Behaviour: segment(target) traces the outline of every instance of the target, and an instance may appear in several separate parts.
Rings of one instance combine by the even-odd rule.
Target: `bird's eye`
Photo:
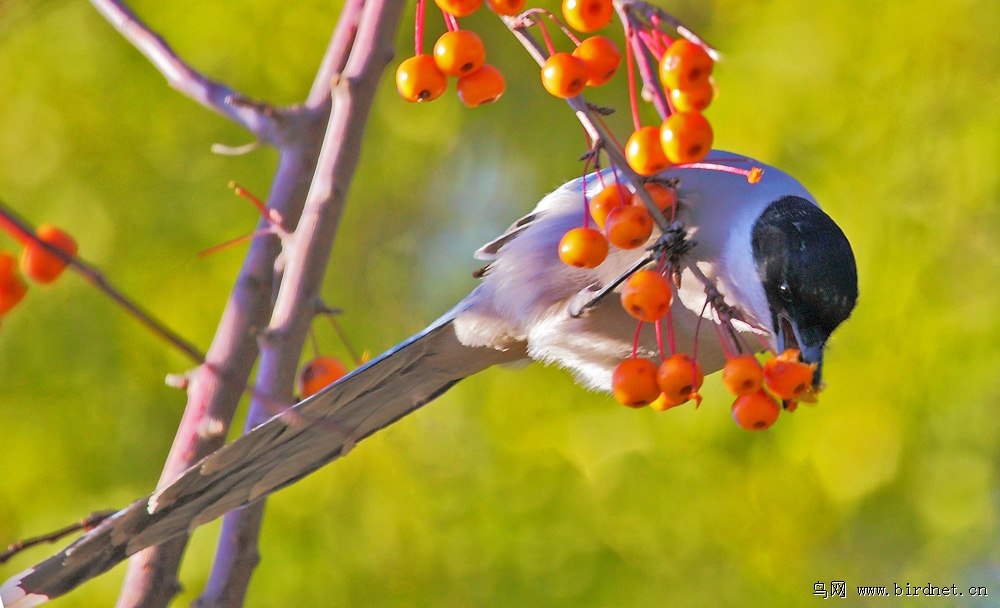
[[[787,283],[783,283],[779,285],[778,290],[779,295],[785,302],[790,302],[792,298],[792,291],[790,287]]]

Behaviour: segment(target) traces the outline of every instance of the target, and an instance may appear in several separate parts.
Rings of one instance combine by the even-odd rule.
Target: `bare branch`
[[[205,357],[199,350],[110,283],[101,271],[78,256],[72,256],[49,243],[37,238],[36,229],[0,200],[0,227],[24,245],[29,241],[62,260],[89,283],[97,288],[110,298],[124,310],[158,336],[185,354],[196,363],[202,363]]]
[[[40,544],[56,542],[66,536],[75,532],[89,530],[117,512],[116,510],[106,510],[92,513],[81,521],[44,535],[11,543],[6,551],[0,554],[0,564],[4,563],[15,555],[24,550]]]
[[[344,72],[335,78],[333,93],[335,100],[315,175],[302,218],[287,244],[287,263],[270,328],[263,337],[257,387],[264,396],[252,399],[244,431],[248,432],[274,414],[267,403],[276,401],[291,403],[295,371],[316,307],[309,304],[319,300],[319,291],[348,191],[360,154],[361,140],[380,76],[392,56],[393,41],[403,4],[389,0],[372,0],[346,4],[328,52],[344,54],[325,58],[320,73],[328,66],[341,66]],[[259,561],[257,542],[266,501],[261,500],[225,516],[212,574],[205,591],[195,604],[199,608],[228,608],[242,605],[251,574]],[[352,45],[343,43],[347,35],[353,36]]]
[[[221,83],[206,78],[181,60],[163,39],[152,31],[121,2],[114,0],[91,0],[92,4],[116,30],[149,60],[166,78],[170,86],[202,105],[232,120],[263,141],[272,143],[276,129],[276,113],[272,107],[255,101]]]
[[[335,29],[324,55],[306,100],[305,105],[310,108],[316,108],[329,102],[334,78],[344,71],[357,34],[359,17],[365,4],[365,0],[347,0],[344,4]]]

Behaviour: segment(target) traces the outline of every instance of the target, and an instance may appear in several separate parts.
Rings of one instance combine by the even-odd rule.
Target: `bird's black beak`
[[[812,386],[815,391],[820,390],[822,383],[822,369],[824,348],[826,341],[826,337],[821,330],[812,330],[808,328],[800,330],[799,325],[788,316],[785,312],[777,314],[777,333],[776,340],[779,353],[791,348],[798,349],[803,362],[817,365],[813,377]]]
[[[858,297],[857,274],[853,252],[845,235],[837,225],[813,203],[796,196],[785,196],[773,202],[755,222],[752,233],[752,252],[767,301],[778,349],[798,348],[803,362],[816,365],[812,383],[813,391],[821,389],[824,349],[830,335],[853,311]]]

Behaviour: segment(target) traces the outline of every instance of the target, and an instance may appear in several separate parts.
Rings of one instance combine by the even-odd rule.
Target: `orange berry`
[[[774,357],[780,361],[793,362],[797,362],[801,361],[801,352],[799,349],[789,348]]]
[[[681,404],[694,397],[701,386],[704,378],[700,364],[689,355],[682,353],[677,353],[664,360],[657,371],[657,381],[660,389],[669,401]]]
[[[565,233],[559,244],[559,257],[567,265],[579,268],[595,268],[603,262],[607,255],[609,247],[608,242],[599,230],[589,228],[573,228]]]
[[[50,252],[41,245],[33,241],[28,241],[21,253],[20,262],[21,271],[32,280],[44,284],[50,283],[59,277],[68,264],[65,260]],[[39,227],[36,231],[36,235],[40,240],[53,246],[70,257],[74,257],[77,252],[77,243],[70,235],[54,226],[46,224]]]
[[[677,406],[681,405],[683,404],[669,400],[662,392],[658,398],[649,404],[649,407],[655,411],[662,412]]]
[[[774,395],[784,400],[792,400],[796,399],[808,390],[812,384],[816,364],[809,364],[798,361],[798,354],[796,350],[794,361],[783,354],[769,359],[765,362],[763,372],[765,385]]]
[[[752,394],[760,390],[763,382],[763,369],[754,356],[748,354],[734,357],[729,359],[723,369],[722,380],[725,387],[732,393],[739,396]]]
[[[676,164],[694,163],[703,159],[711,149],[713,138],[713,133],[709,122],[700,113],[692,112],[680,112],[670,115],[661,127],[660,137],[662,149],[669,161]]]
[[[21,277],[17,269],[17,262],[14,256],[7,252],[0,252],[0,316],[6,313],[19,303],[26,296],[27,285]]]
[[[656,366],[652,361],[642,358],[632,358],[621,362],[613,372],[612,381],[612,388],[615,399],[620,403],[627,406],[636,408],[645,406],[657,399],[660,394],[660,390],[657,385]]]
[[[347,374],[347,368],[341,361],[336,358],[328,356],[319,356],[306,363],[301,369],[297,378],[297,388],[302,399],[313,395]]]
[[[626,144],[625,151],[626,159],[630,167],[642,176],[649,177],[666,169],[671,165],[662,148],[660,130],[655,127],[647,126],[633,132]]]
[[[628,190],[622,185],[616,183],[607,186],[597,194],[590,198],[588,205],[591,216],[599,227],[604,228],[607,216],[612,210],[625,204],[625,200],[624,196],[628,194]]]
[[[605,233],[610,243],[621,249],[633,249],[644,245],[652,234],[653,224],[653,218],[645,208],[631,205],[624,205],[611,210],[605,221]]]
[[[741,428],[753,431],[764,430],[770,427],[777,419],[780,413],[780,407],[777,401],[763,390],[759,390],[756,392],[739,396],[734,401],[731,412],[734,420]]]
[[[491,103],[500,98],[505,89],[505,81],[499,69],[489,64],[484,64],[477,70],[458,79],[457,84],[457,91],[460,99],[467,107],[474,107]]]
[[[484,64],[486,55],[484,46],[480,37],[472,31],[466,30],[456,30],[443,33],[434,45],[433,54],[435,63],[440,71],[449,76],[460,77],[476,71]]]
[[[464,17],[470,15],[478,9],[482,5],[482,0],[435,0],[435,2],[440,9],[457,17]]]
[[[669,89],[670,100],[675,110],[679,112],[702,112],[709,106],[714,99],[715,95],[714,81],[710,78],[704,83],[688,89]]]
[[[668,89],[692,89],[708,81],[713,69],[714,63],[704,48],[688,40],[681,38],[674,41],[662,56],[659,66],[659,73],[662,84]]]
[[[582,41],[571,54],[582,60],[588,66],[588,77],[587,86],[599,86],[608,82],[616,73],[621,61],[621,55],[614,43],[609,39],[603,36],[592,36]]]
[[[587,64],[580,59],[567,52],[555,53],[549,57],[542,68],[541,75],[543,85],[548,92],[554,96],[562,98],[570,98],[578,95],[585,89],[589,76]]]
[[[437,66],[434,58],[429,55],[418,55],[402,61],[396,70],[396,83],[399,94],[408,101],[413,102],[429,101],[438,98],[447,89],[447,77]]]
[[[610,23],[614,9],[612,0],[562,0],[562,12],[565,22],[575,30],[587,33],[595,31],[604,27]]]
[[[622,305],[629,314],[641,321],[650,322],[655,322],[661,319],[668,311],[672,301],[673,293],[669,281],[659,272],[651,270],[640,270],[631,275],[624,285],[621,294]]]
[[[497,14],[505,16],[515,16],[522,12],[526,3],[526,0],[486,0],[489,7]]]
[[[663,214],[669,219],[673,216],[673,209],[677,203],[677,194],[674,188],[665,186],[655,182],[645,183],[644,187],[649,194],[653,201]],[[641,198],[637,193],[633,193],[630,200],[630,204],[640,206],[645,206]]]

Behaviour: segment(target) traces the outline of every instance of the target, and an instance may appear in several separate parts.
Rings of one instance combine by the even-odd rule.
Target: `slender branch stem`
[[[666,232],[670,227],[670,223],[643,187],[641,177],[630,168],[621,149],[613,144],[614,139],[595,116],[582,94],[566,100],[575,113],[594,145],[600,145],[611,161],[616,170],[619,179],[623,179],[639,196],[648,209],[661,232]],[[504,17],[503,20],[514,35],[539,66],[543,66],[547,58],[545,47],[541,44],[527,31],[528,23],[517,17]]]
[[[204,106],[232,120],[263,141],[272,142],[275,126],[275,112],[270,106],[253,101],[223,84],[206,78],[181,60],[160,36],[154,33],[131,12],[123,3],[116,0],[91,0],[91,4],[116,30],[150,61],[167,80],[171,87]]]
[[[34,227],[18,216],[16,212],[0,200],[0,227],[23,245],[29,241],[64,261],[71,268],[88,282],[109,297],[125,311],[159,337],[181,351],[196,363],[203,363],[205,354],[171,329],[110,283],[101,271],[78,256],[70,256],[60,249],[38,238]]]
[[[78,522],[44,535],[14,542],[9,545],[6,551],[0,554],[0,564],[6,563],[13,556],[26,549],[45,543],[53,543],[68,535],[81,530],[89,530],[117,512],[117,510],[107,510],[92,513]]]

